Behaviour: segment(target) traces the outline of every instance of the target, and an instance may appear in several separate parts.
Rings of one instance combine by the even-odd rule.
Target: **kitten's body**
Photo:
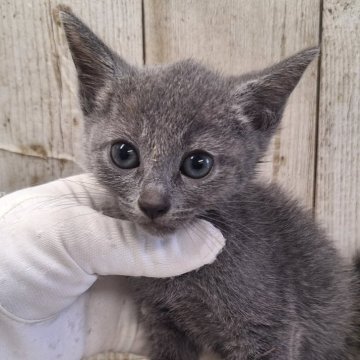
[[[264,71],[240,77],[224,77],[192,61],[185,61],[162,67],[142,70],[129,65],[115,54],[68,10],[62,16],[71,52],[79,75],[80,99],[84,114],[89,167],[101,183],[108,187],[118,199],[122,216],[152,232],[168,232],[186,226],[197,218],[206,219],[219,228],[226,239],[226,246],[215,262],[196,271],[171,279],[132,279],[152,348],[151,360],[197,360],[200,350],[211,348],[225,360],[349,360],[351,356],[345,340],[351,335],[355,295],[351,287],[351,271],[346,269],[333,247],[307,214],[275,187],[258,185],[253,180],[256,167],[280,121],[286,101],[308,65],[317,53],[314,49],[305,50]],[[198,176],[197,169],[204,169],[200,163],[187,162],[193,153],[209,168],[205,175]]]
[[[274,186],[262,186],[253,184],[235,196],[230,203],[222,204],[207,218],[221,229],[227,240],[226,246],[215,262],[195,272],[171,279],[133,279],[147,329],[151,335],[153,360],[198,360],[198,350],[205,348],[211,349],[227,360],[254,359],[295,360],[341,360],[350,359],[349,350],[345,348],[345,339],[349,334],[351,319],[351,291],[349,287],[349,276],[336,253],[322,233],[316,228],[309,214],[305,214],[294,202],[289,200]]]

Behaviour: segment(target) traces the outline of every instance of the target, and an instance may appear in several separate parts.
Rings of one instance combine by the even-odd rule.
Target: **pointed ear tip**
[[[69,6],[63,4],[59,4],[54,10],[61,23],[65,25],[69,23],[74,21],[76,18],[72,10]]]
[[[314,56],[318,56],[320,53],[320,46],[315,46],[308,48],[309,53],[310,53]]]
[[[70,7],[66,5],[62,4],[59,4],[56,8],[55,7],[56,11],[58,11],[59,14],[62,18],[62,16],[73,15],[73,13]]]
[[[300,56],[304,57],[305,58],[310,62],[314,59],[318,57],[320,54],[320,48],[319,46],[315,46],[306,49],[300,52]]]

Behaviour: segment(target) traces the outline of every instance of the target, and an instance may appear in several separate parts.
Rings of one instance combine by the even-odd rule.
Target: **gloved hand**
[[[150,235],[132,223],[108,216],[116,211],[116,199],[98,184],[90,175],[84,174],[16,192],[0,199],[0,359],[54,359],[59,358],[70,360],[105,351],[132,352],[147,355],[146,342],[137,320],[136,311],[125,278],[105,275],[119,275],[161,277],[170,277],[190,271],[212,262],[226,242],[220,232],[208,222],[200,220],[189,227],[163,238]]]

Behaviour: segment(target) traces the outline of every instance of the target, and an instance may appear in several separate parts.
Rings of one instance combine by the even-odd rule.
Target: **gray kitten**
[[[130,65],[112,51],[66,8],[62,16],[68,42],[78,74],[81,105],[85,116],[85,128],[89,166],[99,181],[118,197],[120,206],[118,216],[137,223],[151,233],[168,233],[199,218],[208,220],[221,230],[227,241],[225,247],[215,262],[196,271],[170,279],[137,278],[132,281],[150,341],[152,360],[196,360],[203,349],[211,349],[226,360],[254,359],[281,360],[343,360],[351,358],[348,340],[351,334],[354,312],[351,270],[346,269],[334,248],[315,224],[312,217],[274,185],[262,185],[254,182],[256,167],[279,123],[287,100],[306,68],[318,53],[318,49],[307,49],[263,71],[241,76],[224,77],[191,60],[142,69]]]

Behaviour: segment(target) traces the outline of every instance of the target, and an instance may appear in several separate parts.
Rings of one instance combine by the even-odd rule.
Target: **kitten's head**
[[[280,120],[287,99],[308,65],[317,53],[318,49],[307,49],[264,71],[239,77],[224,77],[193,61],[186,60],[169,65],[141,69],[130,65],[112,51],[69,11],[63,11],[62,18],[68,42],[78,74],[80,100],[85,119],[85,127],[88,161],[89,168],[101,182],[117,196],[122,217],[141,225],[151,232],[169,232],[210,210],[216,205],[226,202],[252,178],[257,162],[264,152]]]

